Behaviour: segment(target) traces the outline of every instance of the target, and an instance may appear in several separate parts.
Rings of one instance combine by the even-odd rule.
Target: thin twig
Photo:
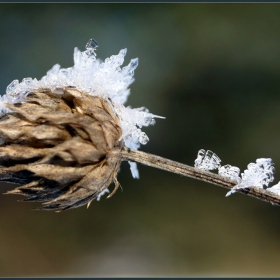
[[[124,147],[122,150],[122,160],[127,160],[136,162],[140,163],[174,173],[188,177],[196,179],[223,187],[230,190],[237,184],[236,182],[220,175],[206,171],[196,168],[174,161],[155,155],[136,150],[131,149]],[[252,186],[253,187],[242,189],[237,189],[236,191],[267,202],[271,203],[271,204],[280,206],[280,196],[276,194],[261,188]]]

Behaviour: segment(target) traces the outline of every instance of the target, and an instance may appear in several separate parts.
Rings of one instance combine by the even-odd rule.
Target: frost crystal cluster
[[[241,182],[230,191],[227,193],[227,197],[228,196],[233,193],[238,189],[240,189],[247,188],[255,186],[254,187],[264,188],[264,186],[268,187],[268,186],[274,179],[273,175],[274,171],[274,167],[271,165],[273,164],[271,159],[269,158],[261,158],[256,160],[256,163],[252,163],[248,164],[247,169],[241,174],[241,178],[242,178]]]
[[[152,114],[144,107],[133,109],[123,106],[130,92],[128,88],[130,84],[134,81],[134,71],[138,64],[138,59],[132,59],[128,65],[121,69],[127,49],[120,50],[119,54],[110,56],[103,62],[96,58],[95,51],[99,44],[92,38],[86,45],[86,50],[82,52],[77,48],[74,49],[74,66],[69,68],[61,68],[59,64],[54,65],[47,73],[46,75],[39,80],[30,78],[24,78],[21,82],[14,80],[7,88],[6,95],[0,97],[0,116],[10,112],[8,108],[6,108],[5,104],[12,104],[24,100],[28,94],[40,88],[48,88],[59,94],[61,88],[72,86],[83,92],[88,93],[93,96],[98,96],[110,101],[115,111],[119,117],[123,133],[122,138],[127,147],[137,149],[142,144],[146,144],[149,140],[147,136],[141,129],[144,126],[153,125],[155,122],[154,117],[160,117]],[[137,170],[134,170],[134,174],[137,178]]]
[[[261,158],[256,160],[256,163],[251,163],[247,165],[248,169],[244,171],[245,172],[241,174],[242,178],[242,184],[247,185],[255,186],[259,187],[268,186],[274,179],[273,175],[274,171],[274,167],[271,165],[273,164],[271,159],[269,158]]]
[[[217,155],[210,151],[201,149],[198,153],[197,160],[196,158],[194,167],[204,170],[211,170],[218,169],[218,174],[221,176],[226,177],[232,180],[236,181],[237,185],[230,190],[226,195],[227,196],[233,193],[237,190],[246,188],[255,187],[263,188],[268,186],[274,179],[274,169],[272,160],[269,158],[261,158],[256,160],[256,163],[252,163],[248,164],[247,169],[239,176],[240,172],[239,168],[228,164],[223,166],[220,165],[221,160]],[[269,191],[280,195],[280,182],[272,187],[266,189]]]
[[[269,188],[267,188],[267,190],[278,195],[280,195],[280,182],[277,182],[279,183]]]
[[[204,170],[214,170],[220,167],[220,163],[221,161],[219,157],[216,154],[209,150],[205,151],[204,149],[200,149],[198,153],[197,158],[195,161],[195,167]]]
[[[221,166],[218,171],[218,174],[224,177],[226,177],[235,181],[239,183],[241,180],[240,176],[239,178],[240,170],[238,167],[232,166],[228,164],[227,165]]]

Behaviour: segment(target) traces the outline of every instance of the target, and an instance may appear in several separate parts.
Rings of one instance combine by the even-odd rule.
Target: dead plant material
[[[37,209],[60,211],[88,204],[95,199],[114,181],[115,189],[109,196],[116,192],[119,184],[116,178],[121,161],[121,150],[124,142],[120,141],[122,133],[118,117],[115,113],[110,100],[107,101],[100,97],[96,97],[83,93],[74,88],[69,87],[61,90],[62,93],[56,93],[46,89],[42,89],[37,92],[30,93],[24,102],[8,105],[12,112],[0,118],[0,181],[16,183],[22,185],[6,193],[11,194],[19,194],[28,197],[23,201],[42,202],[42,207]]]

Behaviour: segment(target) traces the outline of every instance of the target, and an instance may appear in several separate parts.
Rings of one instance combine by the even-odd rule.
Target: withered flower
[[[124,106],[129,92],[128,87],[134,80],[134,71],[138,64],[138,60],[134,59],[125,67],[121,68],[127,49],[121,50],[118,55],[114,55],[102,62],[96,59],[95,51],[98,44],[92,38],[86,46],[86,50],[82,52],[75,48],[74,53],[74,67],[63,69],[57,63],[41,80],[26,78],[20,83],[16,79],[7,88],[6,95],[0,97],[0,181],[12,182],[21,185],[7,194],[18,194],[26,196],[25,201],[42,202],[42,207],[37,209],[60,211],[90,204],[94,199],[98,199],[108,191],[109,185],[114,181],[115,187],[108,197],[112,196],[119,187],[117,176],[121,162],[125,160],[129,162],[133,178],[139,178],[136,162],[221,186],[230,190],[228,194],[239,192],[271,203],[275,205],[280,205],[279,183],[273,187],[264,189],[273,181],[273,168],[271,159],[262,158],[248,165],[248,169],[239,177],[239,168],[228,165],[220,166],[221,160],[211,151],[200,150],[193,167],[137,150],[141,144],[146,144],[149,139],[141,128],[155,123],[154,118],[159,116],[153,115],[144,107],[133,109]],[[219,175],[208,171],[219,168]]]
[[[110,196],[116,191],[119,185],[116,177],[120,164],[120,151],[123,146],[121,138],[121,127],[117,116],[114,112],[111,104],[102,98],[83,94],[76,89],[66,88],[59,94],[44,90],[29,94],[25,101],[6,106],[14,112],[3,116],[0,121],[0,133],[2,140],[2,144],[0,148],[0,163],[2,167],[0,171],[1,180],[25,184],[7,193],[27,195],[26,201],[38,201],[45,202],[41,209],[48,209],[63,210],[88,204],[107,188],[113,179],[115,183],[115,189]]]
[[[0,180],[20,184],[17,188],[6,193],[11,194],[19,194],[27,197],[24,201],[43,202],[41,209],[59,211],[90,204],[95,199],[99,200],[100,196],[108,191],[108,187],[113,180],[115,187],[108,197],[112,196],[119,187],[117,176],[121,162],[121,151],[124,146],[136,148],[148,141],[147,136],[139,129],[143,125],[154,123],[153,116],[145,108],[133,109],[127,108],[122,105],[129,93],[127,87],[133,80],[133,72],[137,65],[137,60],[133,60],[127,67],[120,68],[127,50],[123,50],[116,56],[112,56],[103,63],[95,59],[95,49],[98,45],[94,40],[90,40],[84,53],[75,48],[74,59],[75,64],[72,68],[62,69],[56,65],[39,81],[26,78],[21,83],[14,81],[7,89],[7,94],[3,96],[0,104],[2,112],[0,120]],[[137,178],[137,172],[135,164],[131,162],[133,174]]]

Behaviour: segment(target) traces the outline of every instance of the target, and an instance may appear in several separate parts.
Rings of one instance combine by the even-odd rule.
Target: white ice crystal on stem
[[[227,196],[228,196],[233,193],[238,189],[242,189],[246,188],[255,187],[263,188],[265,186],[267,187],[274,179],[274,169],[272,161],[272,159],[268,158],[261,158],[256,160],[256,163],[251,163],[247,165],[248,169],[245,170],[241,175],[242,180],[241,181],[238,185],[231,189],[226,195]]]
[[[226,177],[237,182],[238,183],[240,183],[241,179],[239,176],[240,172],[240,169],[238,167],[232,166],[228,164],[219,168],[218,173],[220,175],[224,177]]]
[[[221,176],[234,180],[239,183],[242,180],[239,176],[240,170],[239,168],[234,166],[228,165],[221,166],[221,160],[216,154],[209,150],[205,151],[206,150],[202,149],[198,151],[198,153],[197,158],[194,165],[197,168],[204,170],[213,170],[218,169],[218,174]]]
[[[154,125],[155,121],[154,118],[159,116],[152,114],[144,107],[133,109],[122,105],[125,103],[130,92],[128,88],[130,84],[134,81],[134,71],[138,64],[138,59],[132,59],[128,65],[122,68],[121,65],[123,64],[127,49],[120,50],[119,54],[106,58],[104,62],[96,58],[95,51],[99,43],[92,39],[86,44],[86,49],[83,53],[77,48],[74,49],[74,66],[69,68],[60,68],[59,64],[54,65],[41,80],[26,78],[21,81],[15,80],[7,87],[6,94],[0,97],[0,117],[10,112],[5,104],[13,104],[20,101],[23,101],[28,94],[42,88],[48,88],[58,93],[60,88],[71,86],[75,87],[79,90],[94,96],[99,96],[110,101],[115,111],[119,117],[123,133],[122,138],[125,144],[129,148],[138,149],[141,144],[146,144],[149,140],[147,136],[141,129],[144,126]],[[133,177],[139,177],[136,165],[130,163]]]
[[[267,188],[267,191],[269,191],[278,195],[280,195],[280,180],[277,184],[269,188]]]
[[[204,170],[214,170],[219,168],[221,160],[220,159],[216,154],[209,150],[205,151],[206,150],[202,149],[198,151],[197,160],[196,158],[194,167]]]
[[[241,179],[239,176],[240,170],[238,167],[232,166],[228,164],[223,166],[220,165],[221,161],[219,157],[216,154],[209,150],[205,151],[204,149],[200,149],[197,156],[194,167],[204,170],[213,170],[218,169],[218,173],[219,175],[230,179],[235,181],[237,185],[232,188],[225,196],[228,196],[235,192],[239,189],[254,187],[264,188],[264,186],[268,187],[268,186],[274,179],[274,169],[272,159],[268,158],[261,158],[256,160],[256,163],[252,163],[248,164],[247,168],[241,175]],[[270,188],[267,188],[268,191],[276,193],[280,196],[280,181],[278,184]]]

